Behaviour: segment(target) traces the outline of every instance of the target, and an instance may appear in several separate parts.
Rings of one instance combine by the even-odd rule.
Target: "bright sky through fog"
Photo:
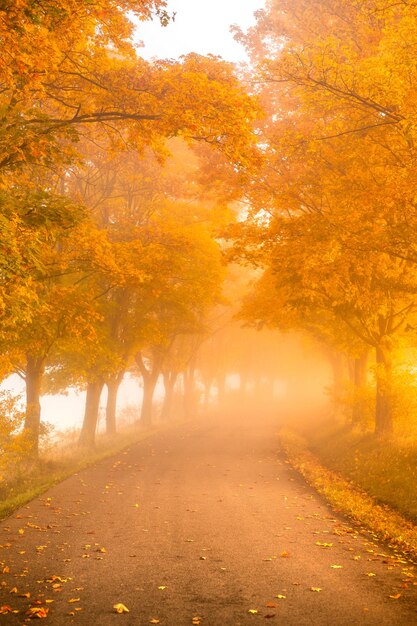
[[[231,24],[236,24],[245,30],[254,23],[254,12],[264,6],[264,0],[168,0],[168,13],[176,12],[175,21],[166,27],[162,27],[157,20],[140,24],[137,33],[137,39],[145,42],[145,47],[140,50],[141,57],[149,58],[153,57],[162,58],[175,58],[190,52],[196,52],[203,55],[212,54],[221,56],[227,60],[238,62],[246,60],[244,48],[234,40],[229,28]]]

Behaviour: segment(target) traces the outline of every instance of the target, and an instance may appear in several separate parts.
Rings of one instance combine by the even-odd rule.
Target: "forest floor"
[[[244,626],[267,620],[292,626],[417,625],[417,572],[414,564],[332,510],[291,466],[278,444],[276,419],[260,421],[260,414],[240,415],[199,420],[160,432],[72,476],[28,504],[0,524],[1,549],[0,602],[3,624],[22,624],[34,614],[44,615],[50,624],[109,625],[121,620],[127,626],[158,625]],[[123,605],[130,611],[119,615],[113,605]]]

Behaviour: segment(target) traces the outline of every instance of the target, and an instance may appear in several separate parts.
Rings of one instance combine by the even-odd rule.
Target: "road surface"
[[[164,626],[245,626],[265,623],[304,626],[417,625],[417,569],[333,512],[289,465],[279,450],[276,422],[258,423],[256,417],[228,420],[212,419],[165,430],[62,482],[0,524],[1,604],[19,612],[0,615],[0,624],[24,624],[28,608],[36,609],[50,625],[107,626],[140,626],[152,623]],[[130,612],[118,614],[112,607],[122,603]]]

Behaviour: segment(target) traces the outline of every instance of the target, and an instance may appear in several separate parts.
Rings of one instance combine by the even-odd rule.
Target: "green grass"
[[[410,469],[416,448],[410,444],[404,449],[404,445],[395,442],[381,444],[368,437],[350,434],[345,431],[335,431],[331,434],[314,435],[313,440],[309,442],[299,434],[289,430],[283,430],[280,435],[282,445],[290,462],[306,479],[315,489],[325,497],[335,510],[340,511],[382,539],[412,556],[417,558],[417,527],[412,520],[415,509],[416,484],[414,472],[403,478],[404,482],[396,496],[396,488],[401,480],[402,473],[406,468]],[[388,486],[390,476],[396,479]]]
[[[109,438],[104,435],[97,438],[96,448],[92,451],[83,450],[74,445],[62,446],[58,448],[53,448],[43,457],[39,461],[36,467],[32,472],[17,476],[6,484],[0,482],[0,519],[6,518],[17,509],[29,502],[52,487],[79,471],[115,454],[131,445],[149,437],[159,430],[169,428],[170,424],[153,428],[145,431],[141,429],[130,429]]]

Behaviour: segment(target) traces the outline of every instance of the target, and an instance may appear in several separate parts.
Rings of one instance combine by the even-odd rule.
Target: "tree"
[[[257,174],[256,183],[247,190],[253,205],[252,217],[255,229],[248,228],[241,241],[251,257],[265,261],[284,308],[307,314],[307,326],[312,313],[317,317],[324,312],[345,325],[359,340],[375,349],[377,362],[377,393],[376,432],[382,436],[392,431],[391,354],[394,340],[415,310],[416,273],[414,247],[411,234],[415,219],[415,154],[413,132],[410,128],[414,96],[411,84],[414,68],[411,62],[408,43],[414,39],[416,7],[407,3],[390,3],[379,0],[351,3],[340,0],[295,1],[271,0],[255,26],[246,37],[240,34],[259,63],[257,71],[265,86],[259,89],[268,114],[260,129],[264,150],[264,162]]]
[[[27,315],[19,317],[18,326],[13,315],[3,320],[1,338],[2,349],[9,362],[9,371],[16,371],[26,382],[26,412],[23,433],[29,444],[33,455],[37,456],[41,422],[40,409],[41,385],[44,373],[61,343],[90,334],[95,311],[90,299],[88,280],[81,280],[80,275],[110,266],[111,261],[103,238],[87,220],[86,214],[69,200],[40,191],[35,193],[28,192],[23,196],[24,216],[28,231],[34,232],[34,238],[37,243],[36,262],[26,267],[28,274],[20,285],[21,297],[30,303],[30,309]]]

